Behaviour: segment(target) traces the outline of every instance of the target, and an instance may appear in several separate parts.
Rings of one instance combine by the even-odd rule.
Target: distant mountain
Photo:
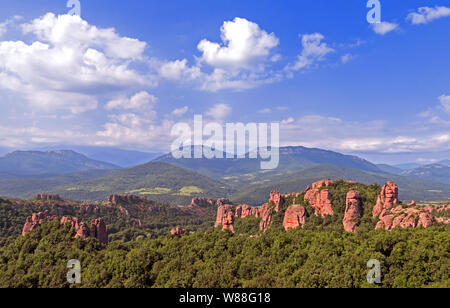
[[[118,170],[108,169],[110,170],[90,170],[74,173],[45,178],[39,177],[17,178],[5,178],[0,175],[0,196],[27,199],[33,198],[36,194],[49,191],[56,187],[102,177],[104,177]]]
[[[234,202],[243,203],[247,203],[253,205],[259,205],[267,201],[267,197],[272,190],[277,190],[283,193],[298,192],[305,190],[307,186],[316,181],[324,179],[345,180],[350,180],[369,185],[374,184],[384,185],[388,181],[393,181],[400,186],[400,199],[405,200],[447,200],[450,195],[450,187],[444,184],[427,181],[419,179],[390,174],[377,174],[365,172],[360,170],[340,167],[329,165],[318,165],[300,171],[268,177],[261,182],[257,182],[242,189],[230,197]]]
[[[92,159],[101,161],[105,162],[122,167],[129,167],[136,166],[142,164],[147,163],[164,154],[161,153],[156,153],[137,151],[128,150],[124,150],[119,148],[111,147],[83,146],[66,145],[62,146],[55,146],[43,148],[38,149],[41,151],[56,150],[64,148],[72,150],[82,154]]]
[[[18,151],[8,154],[0,159],[0,173],[8,174],[21,177],[26,176],[34,176],[38,175],[42,176],[49,175],[57,175],[66,174],[88,170],[98,169],[102,170],[107,169],[115,169],[119,168],[115,165],[91,159],[81,154],[71,151],[61,150],[63,151],[49,151],[45,152],[33,151]]]
[[[395,167],[387,164],[377,164],[377,167],[384,172],[394,174],[400,174],[405,171],[404,170],[400,168]]]
[[[446,184],[450,184],[450,167],[438,164],[433,164],[431,165],[424,166],[407,171],[403,172],[402,175],[410,177],[420,178],[420,179],[443,183]]]
[[[404,171],[414,169],[423,166],[422,164],[416,163],[407,163],[403,164],[399,164],[395,165],[392,166],[403,170]]]
[[[154,162],[114,172],[108,175],[103,177],[62,186],[53,187],[44,192],[60,194],[63,197],[74,200],[87,201],[101,201],[105,200],[112,194],[135,194],[145,196],[154,201],[185,205],[190,203],[193,196],[203,196],[213,198],[218,198],[226,196],[234,191],[228,185],[191,171],[187,170],[161,162]]]
[[[339,153],[325,150],[300,147],[284,147],[280,149],[280,160],[279,167],[274,170],[268,170],[262,171],[260,168],[260,161],[256,159],[208,159],[204,158],[200,159],[174,159],[171,153],[154,160],[164,162],[197,172],[216,179],[227,180],[238,178],[236,184],[240,185],[245,179],[249,179],[250,182],[272,174],[276,174],[291,171],[300,170],[317,165],[324,164],[328,164],[341,167],[352,168],[375,173],[382,173],[382,171],[375,165],[365,160],[355,156],[344,155]]]
[[[436,164],[443,165],[449,167],[450,167],[450,160],[444,160],[439,162]]]

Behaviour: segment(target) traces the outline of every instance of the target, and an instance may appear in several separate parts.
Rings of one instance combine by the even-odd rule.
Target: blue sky
[[[30,148],[56,144],[107,145],[131,149],[160,151],[169,149],[170,129],[174,123],[193,120],[193,114],[202,114],[213,122],[281,122],[281,142],[285,145],[301,145],[324,148],[359,155],[378,162],[399,163],[407,161],[431,162],[450,157],[450,36],[450,1],[381,0],[382,23],[375,27],[367,22],[366,1],[354,0],[274,1],[257,0],[207,1],[119,1],[81,0],[81,16],[64,16],[68,11],[65,0],[39,1],[0,1],[0,110],[4,116],[0,123],[0,147]]]

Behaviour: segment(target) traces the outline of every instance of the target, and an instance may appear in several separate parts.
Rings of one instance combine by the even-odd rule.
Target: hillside
[[[118,169],[118,167],[112,164],[94,160],[73,151],[65,150],[60,151],[50,151],[46,152],[32,151],[16,151],[6,155],[0,159],[0,173],[5,173],[20,176],[43,176],[67,174],[81,171],[98,169],[102,170],[109,169]]]
[[[403,172],[402,175],[410,177],[413,177],[446,184],[450,184],[450,167],[444,165],[436,164],[429,165],[420,167],[410,170]]]
[[[254,181],[267,176],[286,172],[297,171],[320,164],[328,164],[341,167],[358,169],[369,172],[382,173],[382,171],[375,165],[358,157],[346,155],[335,152],[319,149],[314,149],[303,147],[284,147],[280,149],[280,161],[278,169],[261,171],[260,166],[260,161],[255,159],[188,159],[174,159],[170,153],[155,160],[168,163],[203,174],[216,179],[228,181],[236,187],[240,187],[244,184],[248,184]]]
[[[46,192],[59,194],[66,198],[74,200],[99,201],[106,200],[110,194],[115,194],[126,193],[147,196],[149,199],[160,202],[169,202],[175,204],[189,204],[193,196],[206,196],[212,198],[219,198],[227,195],[234,191],[225,184],[211,179],[200,174],[161,162],[154,162],[114,172],[104,177],[72,184],[55,187]]]
[[[296,172],[268,177],[261,181],[247,187],[230,197],[235,202],[256,205],[260,204],[266,200],[269,193],[274,189],[284,193],[289,193],[293,191],[303,191],[310,183],[323,179],[340,179],[359,182],[366,185],[375,184],[382,185],[388,181],[395,181],[401,189],[400,199],[405,200],[444,200],[449,198],[450,194],[450,187],[446,185],[413,178],[389,174],[376,174],[365,172],[359,170],[328,165],[319,165]]]
[[[404,170],[387,164],[377,164],[377,167],[382,171],[386,173],[395,174],[400,174],[405,171]]]
[[[87,170],[80,172],[45,178],[38,178],[34,177],[20,178],[15,177],[7,179],[3,177],[0,181],[0,196],[27,199],[34,197],[36,194],[52,190],[53,188],[64,185],[80,182],[97,178],[104,177],[116,171],[117,170]]]

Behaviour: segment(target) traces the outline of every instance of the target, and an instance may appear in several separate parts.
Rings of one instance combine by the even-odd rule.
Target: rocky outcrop
[[[174,237],[182,237],[184,235],[188,234],[188,230],[185,229],[180,227],[177,227],[173,229],[170,232],[171,236]]]
[[[299,226],[304,227],[306,223],[307,214],[306,210],[303,206],[299,206],[295,205],[293,206],[289,206],[286,211],[285,214],[283,222],[283,226],[286,231],[288,231],[291,229],[295,229],[299,227]]]
[[[102,244],[107,244],[108,242],[108,234],[106,225],[102,218],[98,219],[94,219],[91,221],[90,232],[90,236],[93,237],[97,238]]]
[[[94,237],[98,239],[102,244],[108,244],[108,234],[106,225],[102,219],[96,219],[92,220],[90,228],[84,223],[79,221],[78,218],[70,216],[65,216],[60,219],[60,227],[68,225],[73,230],[75,235],[74,238],[78,238],[85,239],[89,237]],[[59,217],[52,215],[47,211],[46,212],[34,213],[33,212],[32,216],[27,218],[22,231],[22,237],[30,233],[42,224],[42,223],[57,220]]]
[[[24,236],[29,233],[33,232],[36,228],[40,226],[43,222],[56,220],[59,217],[50,214],[48,211],[44,211],[46,212],[34,213],[33,212],[32,216],[27,218],[22,230],[22,236]]]
[[[43,194],[38,194],[35,199],[41,201],[64,201],[59,195],[55,194],[47,194],[41,193]]]
[[[217,216],[216,220],[215,227],[219,227],[221,226],[223,231],[227,230],[227,229],[234,233],[234,218],[233,207],[230,205],[225,205],[218,207]]]
[[[388,231],[398,228],[406,229],[411,228],[417,228],[419,227],[428,228],[436,221],[430,213],[420,208],[416,207],[410,207],[406,208],[399,206],[395,208],[390,210],[384,210],[380,215],[380,221],[376,224],[376,229],[384,229]]]
[[[380,216],[384,210],[388,210],[390,209],[395,205],[399,204],[398,195],[398,187],[395,183],[391,182],[389,182],[384,185],[380,194],[378,198],[375,206],[372,213],[374,218],[376,217],[380,217]]]
[[[271,203],[275,205],[275,211],[277,212],[280,210],[284,203],[284,199],[280,192],[274,191],[272,191],[270,194],[270,198],[269,203]]]
[[[259,217],[259,210],[256,208],[252,207],[248,205],[240,205],[236,207],[235,214],[236,218],[245,218],[251,216]]]
[[[109,197],[109,200],[108,200],[111,205],[116,206],[120,204],[127,203],[136,203],[143,202],[147,201],[147,197],[143,197],[135,195],[129,194],[124,194],[120,195],[114,194]]]
[[[312,184],[312,189],[319,189],[324,187],[328,187],[332,184],[336,182],[332,180],[322,180],[317,182],[316,182]]]
[[[357,224],[358,220],[362,217],[362,212],[361,201],[360,196],[358,191],[353,190],[348,192],[346,198],[346,207],[343,221],[344,231],[355,233],[357,229]]]
[[[197,197],[193,198],[191,202],[191,206],[206,207],[211,207],[215,205],[215,201],[212,199],[202,198]]]
[[[232,204],[229,199],[225,198],[220,198],[222,199],[218,199],[216,202],[216,206],[221,207],[219,206],[228,205],[232,205]]]
[[[318,216],[320,215],[323,218],[328,215],[333,217],[334,213],[331,200],[331,196],[330,191],[326,189],[320,190],[316,188],[306,190],[304,201],[308,201],[315,211],[315,215]]]

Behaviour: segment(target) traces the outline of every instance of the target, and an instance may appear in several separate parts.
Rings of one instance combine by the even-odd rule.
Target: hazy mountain
[[[160,162],[154,162],[114,172],[104,177],[94,179],[57,187],[48,190],[47,192],[60,194],[62,196],[74,200],[97,201],[105,200],[112,194],[119,194],[124,193],[141,195],[146,196],[151,200],[162,202],[168,202],[182,204],[189,204],[193,196],[202,196],[214,198],[224,197],[234,191],[225,184],[194,172],[164,163]]]
[[[274,170],[268,170],[262,171],[260,167],[260,161],[256,159],[208,159],[204,158],[200,159],[174,159],[170,153],[155,160],[169,163],[184,168],[215,178],[215,179],[228,180],[232,177],[239,177],[239,182],[248,177],[252,181],[273,174],[296,170],[301,170],[315,165],[328,164],[342,167],[358,169],[369,172],[382,173],[382,171],[375,165],[365,160],[355,156],[345,155],[335,152],[325,150],[300,147],[284,147],[280,149],[280,162],[278,168]]]
[[[253,205],[258,205],[267,202],[267,197],[272,190],[277,190],[283,193],[297,192],[304,191],[307,186],[316,181],[324,179],[345,180],[350,180],[369,185],[374,184],[384,185],[388,181],[393,181],[400,187],[400,199],[405,200],[444,200],[449,198],[450,194],[450,187],[444,184],[432,182],[414,178],[390,174],[377,174],[365,172],[360,170],[340,167],[329,165],[318,165],[300,171],[269,177],[260,182],[244,187],[236,193],[231,196],[232,200],[239,203],[247,203]]]
[[[403,170],[404,171],[414,169],[423,166],[422,164],[416,163],[407,163],[403,164],[399,164],[395,165],[392,166]]]
[[[125,150],[118,148],[111,147],[81,146],[65,145],[63,146],[55,146],[43,148],[39,149],[42,151],[54,150],[63,149],[69,149],[75,151],[84,155],[92,159],[110,163],[122,167],[130,167],[142,164],[147,163],[162,155],[162,153],[155,153],[138,151],[130,150]]]
[[[444,160],[439,162],[436,164],[443,165],[449,167],[450,167],[450,160]]]
[[[450,167],[438,164],[434,164],[430,165],[424,166],[403,172],[402,175],[410,177],[420,178],[420,179],[443,183],[446,184],[450,184]]]
[[[404,170],[387,164],[377,164],[377,167],[382,171],[387,173],[396,174],[400,174],[405,171]]]
[[[30,178],[16,178],[8,179],[0,176],[0,196],[28,199],[33,197],[37,194],[49,191],[56,187],[102,177],[104,177],[118,170],[108,169],[110,170],[90,170],[84,171],[52,177],[44,178],[28,177]]]
[[[46,152],[32,151],[17,151],[0,158],[0,173],[20,176],[53,175],[67,174],[86,170],[101,169],[116,169],[119,168],[115,165],[91,159],[81,154],[71,151],[50,151]]]

